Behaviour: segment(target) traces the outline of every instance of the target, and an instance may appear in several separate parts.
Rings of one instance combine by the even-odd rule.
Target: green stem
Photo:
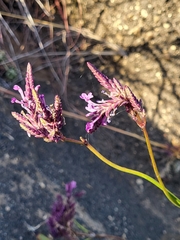
[[[144,128],[142,129],[144,134],[147,146],[147,147],[151,161],[153,168],[155,174],[158,181],[162,188],[162,190],[167,198],[174,204],[174,199],[172,199],[171,195],[170,195],[165,186],[162,180],[159,172],[157,166],[154,156],[151,145],[150,141],[146,128]],[[180,199],[178,202],[178,206],[180,207]]]
[[[85,145],[87,149],[88,149],[102,161],[111,167],[122,172],[128,173],[139,177],[144,179],[150,182],[156,186],[157,187],[164,192],[164,189],[167,195],[166,196],[168,195],[168,199],[176,206],[180,208],[180,200],[172,193],[164,187],[165,186],[161,184],[153,178],[141,172],[124,167],[118,165],[112,162],[99,153],[93,146],[89,144],[89,142],[81,137],[80,138],[81,142],[82,140],[83,145]]]

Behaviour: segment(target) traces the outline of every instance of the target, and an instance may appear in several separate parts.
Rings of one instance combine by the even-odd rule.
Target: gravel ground
[[[145,0],[125,1],[113,0],[109,1],[103,0],[90,2],[85,0],[82,4],[82,19],[78,19],[77,14],[73,14],[74,7],[70,15],[70,23],[74,26],[81,26],[91,30],[95,36],[112,44],[116,44],[126,51],[127,55],[119,59],[117,55],[113,57],[114,62],[108,62],[107,66],[101,66],[109,74],[114,74],[114,63],[116,67],[115,71],[118,79],[121,77],[125,82],[130,84],[132,88],[137,91],[143,100],[147,109],[147,116],[153,123],[157,127],[165,133],[167,138],[174,143],[179,144],[180,128],[179,129],[180,119],[178,115],[180,108],[179,100],[180,92],[179,67],[180,61],[179,62],[180,46],[179,38],[180,32],[179,28],[180,20],[180,1],[175,0],[169,1],[162,0],[158,1]],[[97,50],[102,51],[107,45],[101,44]]]

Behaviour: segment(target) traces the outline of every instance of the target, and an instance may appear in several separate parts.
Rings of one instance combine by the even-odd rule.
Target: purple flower
[[[51,216],[48,219],[47,223],[49,227],[51,235],[55,238],[60,237],[67,237],[64,239],[70,239],[70,240],[74,239],[73,236],[72,226],[73,224],[73,220],[75,213],[75,203],[73,199],[73,189],[76,188],[76,182],[74,181],[69,182],[71,183],[66,184],[66,201],[63,201],[63,199],[61,195],[57,195],[57,200],[54,204],[52,208]]]
[[[19,100],[15,98],[12,98],[11,102],[20,104],[22,108],[26,110],[26,114],[23,110],[21,113],[12,112],[13,117],[19,121],[21,128],[25,130],[28,134],[28,137],[32,135],[36,137],[41,138],[48,142],[53,142],[51,141],[57,142],[61,139],[63,142],[63,136],[60,130],[65,123],[62,114],[62,104],[59,96],[55,96],[54,104],[47,106],[45,100],[44,95],[38,93],[40,85],[34,86],[34,81],[33,81],[31,65],[28,63],[27,67],[25,90],[24,92],[18,85],[15,85],[13,89],[18,91],[23,99]]]
[[[103,87],[109,91],[107,92],[104,91],[102,92],[110,98],[106,100],[97,101],[96,103],[92,101],[93,95],[91,92],[87,94],[82,92],[80,98],[85,100],[88,104],[85,109],[90,112],[85,116],[91,117],[91,121],[86,124],[86,132],[90,133],[94,132],[98,127],[102,125],[107,125],[111,121],[111,117],[115,115],[117,108],[124,105],[126,110],[132,118],[137,124],[140,128],[144,128],[146,124],[146,120],[145,111],[142,105],[142,101],[137,99],[129,87],[125,85],[123,86],[119,81],[114,78],[110,79],[98,70],[91,64],[87,63],[88,67]]]

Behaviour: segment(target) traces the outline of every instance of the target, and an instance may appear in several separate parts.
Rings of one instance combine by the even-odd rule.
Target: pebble
[[[135,68],[136,73],[137,72],[140,72],[140,68]]]
[[[115,218],[113,216],[109,215],[108,217],[109,221],[112,221],[110,222],[114,221]]]
[[[40,187],[43,189],[47,186],[43,183],[45,182],[39,182]]]
[[[116,206],[114,209],[115,212],[118,212],[119,210]]]
[[[150,31],[146,33],[145,37],[144,37],[146,41],[149,41],[154,38],[154,34],[153,31]]]
[[[122,25],[119,25],[118,28],[120,31],[124,28],[123,27]]]
[[[134,8],[137,12],[140,8],[141,7],[137,4]]]
[[[162,76],[161,72],[156,72],[155,76],[159,79],[163,78],[162,77]]]
[[[4,155],[4,159],[7,160],[9,160],[10,157],[8,153],[5,153]]]
[[[137,186],[138,185],[142,185],[143,184],[143,180],[141,178],[137,178],[136,181]]]
[[[10,211],[10,207],[8,206],[6,206],[5,209],[8,213]]]
[[[143,18],[147,18],[148,16],[148,12],[144,9],[141,10],[141,15]]]
[[[123,26],[124,30],[128,30],[129,29],[128,25],[125,25]]]
[[[170,48],[171,51],[175,51],[177,49],[176,45],[171,45]]]
[[[160,20],[160,16],[155,15],[153,18],[154,23],[156,23]]]
[[[170,24],[169,23],[165,23],[164,22],[163,27],[166,29],[170,28]]]

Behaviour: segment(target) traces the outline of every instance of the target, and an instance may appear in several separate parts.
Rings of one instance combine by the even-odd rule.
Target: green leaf
[[[17,71],[13,68],[8,68],[6,72],[6,77],[10,80],[14,80],[17,76]]]
[[[38,234],[37,236],[37,240],[51,240],[49,238],[42,234]]]
[[[106,158],[96,150],[93,146],[88,143],[85,146],[95,155],[102,161],[113,168],[119,171],[134,175],[142,178],[148,181],[157,187],[161,190],[163,191],[166,196],[176,207],[180,208],[180,199],[177,197],[171,192],[167,189],[166,189],[164,185],[163,185],[153,178],[148,175],[143,173],[136,170],[131,169],[124,167],[123,167],[112,162]],[[81,141],[84,141],[83,137],[82,139],[81,137]]]

